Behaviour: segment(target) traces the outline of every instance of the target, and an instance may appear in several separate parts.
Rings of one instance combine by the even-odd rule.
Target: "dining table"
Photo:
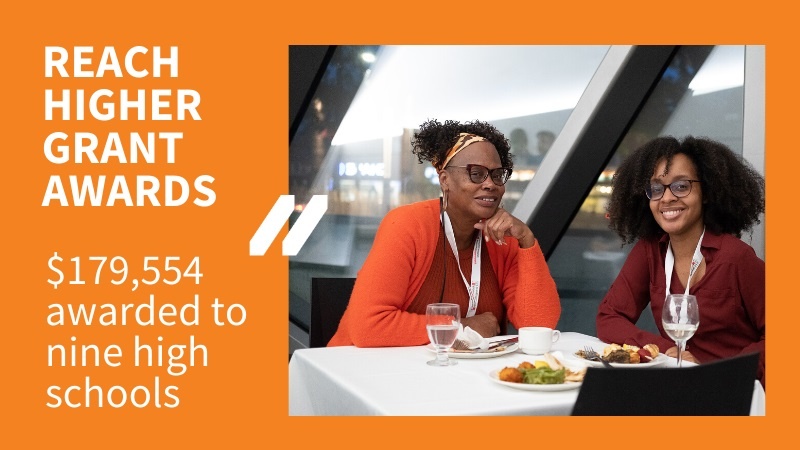
[[[535,362],[543,357],[523,353],[516,345],[501,352],[458,356],[456,365],[440,367],[425,364],[436,355],[430,345],[405,347],[360,348],[353,346],[296,349],[289,361],[289,416],[495,416],[533,415],[562,416],[570,415],[579,393],[579,384],[555,389],[531,385],[517,386],[498,382],[496,373],[506,367],[516,367],[523,362]],[[596,337],[576,332],[563,332],[549,352],[569,367],[579,369],[584,366],[574,353],[588,345],[601,350],[607,345]],[[755,380],[750,415],[765,416],[765,392],[760,382]],[[677,360],[661,354],[659,367],[677,367]]]

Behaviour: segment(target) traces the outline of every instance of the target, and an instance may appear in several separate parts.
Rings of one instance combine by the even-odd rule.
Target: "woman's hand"
[[[680,354],[683,361],[689,361],[697,364],[701,363],[688,351],[684,351]],[[677,346],[675,346],[670,348],[664,352],[665,355],[670,357],[677,358],[678,350]]]
[[[470,326],[469,327],[479,333],[482,337],[486,338],[493,337],[499,334],[500,328],[497,318],[490,312],[484,312],[484,313],[470,317],[461,318],[461,322],[464,327]]]
[[[525,223],[518,219],[502,208],[498,208],[493,216],[475,224],[475,228],[481,230],[486,241],[492,240],[499,245],[504,245],[504,237],[509,236],[517,239],[521,248],[528,248],[533,246],[536,241],[532,231]]]

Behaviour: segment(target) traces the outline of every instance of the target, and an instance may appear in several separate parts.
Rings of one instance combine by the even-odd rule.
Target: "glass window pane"
[[[438,197],[440,193],[436,171],[428,164],[420,164],[411,152],[410,139],[415,128],[428,119],[490,122],[510,139],[515,166],[504,199],[504,206],[511,211],[540,164],[545,164],[547,151],[569,116],[608,50],[609,46],[407,46],[359,47],[339,46],[290,148],[290,191],[300,206],[313,195],[328,195],[330,208],[298,255],[290,259],[290,313],[296,322],[308,325],[311,277],[354,277],[370,249],[378,224],[387,211],[403,204]]]
[[[558,328],[596,335],[595,319],[598,305],[618,273],[633,244],[622,247],[620,238],[608,228],[605,207],[611,191],[611,180],[619,163],[639,146],[657,136],[672,135],[679,138],[689,135],[709,137],[724,143],[740,155],[742,151],[743,114],[744,46],[683,46],[678,52],[624,138],[548,261],[549,267],[558,287],[562,302],[562,315]],[[645,311],[639,321],[639,326],[657,333],[651,314]]]

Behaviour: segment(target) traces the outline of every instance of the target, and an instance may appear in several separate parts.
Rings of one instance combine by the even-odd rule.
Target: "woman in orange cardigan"
[[[516,327],[533,326],[556,327],[561,310],[556,287],[533,233],[528,226],[499,206],[513,165],[507,140],[493,125],[478,121],[464,123],[430,120],[420,126],[411,143],[419,162],[430,161],[437,170],[443,195],[441,199],[424,201],[399,207],[389,212],[379,226],[373,246],[357,278],[348,307],[329,346],[353,345],[365,347],[422,345],[428,343],[425,312],[427,304],[439,302],[459,303],[462,313],[462,323],[486,337],[505,334],[507,320]]]

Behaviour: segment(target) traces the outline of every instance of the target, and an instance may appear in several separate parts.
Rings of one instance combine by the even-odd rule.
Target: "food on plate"
[[[507,367],[498,372],[498,378],[502,381],[517,383],[523,383],[523,373],[520,369],[512,367]]]
[[[543,366],[538,368],[534,367],[518,368],[520,367],[507,367],[501,370],[498,374],[498,378],[503,381],[515,383],[536,384],[564,384],[566,377],[566,370],[562,369],[556,370],[552,369],[548,366]]]
[[[584,368],[578,371],[573,371],[569,369],[565,369],[565,382],[582,382],[584,377],[586,373],[586,369]]]
[[[563,368],[563,364],[554,356],[550,353],[545,353],[544,355],[543,353],[544,362],[546,362],[547,366],[552,369],[555,370],[559,370]]]
[[[632,364],[647,363],[651,361],[659,355],[659,347],[655,344],[648,344],[641,348],[637,346],[625,344],[621,345],[613,343],[606,346],[603,350],[601,358],[611,363],[628,364]],[[585,359],[585,352],[579,349],[574,355]]]
[[[565,369],[560,369],[556,370],[549,367],[539,367],[541,368],[530,369],[523,371],[523,383],[530,384],[563,384],[565,381]]]
[[[521,363],[516,367],[506,367],[498,372],[498,378],[502,381],[515,383],[536,384],[562,384],[566,382],[581,382],[586,372],[586,368],[576,371],[574,371],[563,365],[556,357],[549,353],[543,354],[544,360],[537,360],[532,363],[527,361]]]
[[[546,367],[555,368],[551,366],[545,361],[537,360],[534,364],[534,368]]]
[[[520,364],[517,368],[517,369],[522,370],[528,369],[532,369],[536,368],[534,364],[526,361],[521,363]]]
[[[651,358],[653,358],[657,357],[659,353],[659,349],[657,345],[655,344],[648,344],[643,347],[643,350],[646,350],[649,354]]]
[[[627,351],[622,349],[618,349],[610,352],[603,357],[606,361],[614,363],[621,363],[625,364],[632,363],[631,358],[631,354]]]

